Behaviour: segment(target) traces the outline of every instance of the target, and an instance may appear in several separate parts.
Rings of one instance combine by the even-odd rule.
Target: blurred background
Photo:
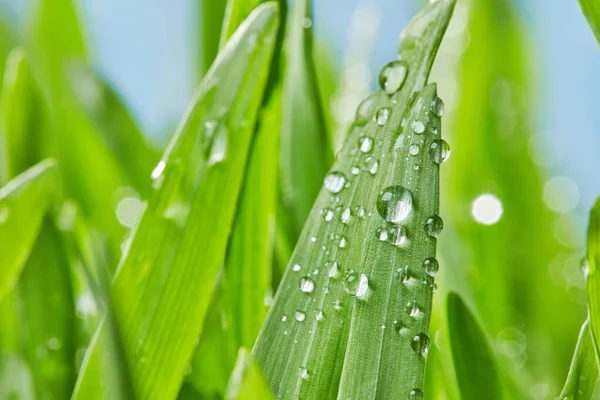
[[[549,2],[541,0],[458,0],[455,14],[441,48],[431,78],[445,103],[444,134],[452,149],[450,161],[443,166],[441,208],[446,227],[440,242],[441,273],[431,334],[436,345],[432,350],[428,397],[443,398],[454,389],[442,386],[445,358],[443,300],[448,289],[459,290],[475,308],[498,353],[505,359],[509,371],[526,371],[518,380],[535,399],[555,398],[566,374],[578,331],[585,317],[585,280],[579,268],[584,251],[587,214],[600,190],[600,131],[597,120],[600,97],[600,50],[575,0]],[[79,0],[78,5],[85,37],[89,45],[91,65],[119,94],[146,137],[162,152],[185,110],[209,62],[204,59],[202,13],[201,0]],[[383,65],[396,58],[399,32],[425,3],[418,0],[314,0],[315,61],[322,97],[336,146],[351,122],[357,105],[367,94],[378,88],[378,73]],[[0,15],[16,37],[25,36],[36,0],[0,0]],[[131,228],[137,216],[121,216],[115,211],[122,227]]]

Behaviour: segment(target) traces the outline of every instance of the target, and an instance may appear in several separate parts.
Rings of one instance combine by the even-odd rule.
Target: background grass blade
[[[496,399],[500,400],[504,398],[502,386],[498,368],[491,348],[480,325],[457,293],[449,293],[447,300],[448,323],[450,342],[456,374],[462,399],[466,400],[485,399],[492,400]]]
[[[227,400],[248,400],[257,399],[266,400],[273,399],[273,395],[266,379],[260,368],[253,358],[248,350],[244,348],[240,348],[237,359],[236,365],[229,381],[226,397]]]
[[[587,278],[587,291],[589,311],[589,321],[592,337],[596,352],[596,358],[600,360],[600,351],[599,347],[600,341],[600,197],[590,212],[589,222],[587,234],[587,249],[586,258],[589,266]]]
[[[256,9],[232,37],[211,68],[197,92],[192,106],[154,173],[156,190],[145,209],[135,230],[133,239],[112,283],[112,294],[116,318],[120,326],[137,396],[141,398],[174,398],[177,394],[196,341],[199,336],[219,268],[224,258],[228,235],[232,224],[255,123],[267,78],[278,24],[278,8],[273,2]],[[85,371],[100,362],[102,355],[98,346],[92,345],[85,368],[81,375],[75,398],[102,398],[102,388]]]
[[[0,398],[9,399],[15,398],[25,400],[31,400],[35,399],[35,393],[33,385],[32,378],[27,365],[23,359],[18,354],[6,352],[0,352]]]
[[[198,23],[198,27],[200,39],[198,42],[200,44],[199,53],[199,76],[203,77],[210,67],[215,59],[219,48],[220,33],[222,29],[226,5],[226,1],[201,0],[197,0],[199,13]]]
[[[227,0],[227,5],[225,11],[220,39],[220,48],[223,48],[229,39],[239,26],[258,5],[264,2],[264,0]]]
[[[560,400],[587,400],[592,398],[598,377],[598,367],[596,359],[595,352],[588,320],[586,320],[582,326],[577,343],[565,385],[560,395]]]
[[[286,211],[292,215],[289,220],[294,226],[294,240],[302,228],[320,189],[324,177],[332,162],[332,151],[328,141],[328,136],[321,106],[313,59],[312,32],[311,26],[304,26],[312,19],[310,0],[300,0],[293,3],[288,20],[283,57],[284,78],[282,97],[282,112],[280,173],[282,196]]]
[[[0,301],[13,288],[28,257],[42,225],[43,219],[54,197],[57,183],[57,174],[55,161],[47,160],[33,167],[17,177],[8,184],[0,189],[0,253],[2,253],[2,269],[0,275]]]
[[[530,149],[537,144],[532,133],[534,93],[530,86],[531,47],[527,46],[528,39],[512,3],[499,0],[471,1],[468,30],[470,39],[460,66],[461,84],[453,128],[453,161],[448,167],[444,179],[447,196],[448,226],[454,230],[456,240],[446,240],[442,250],[445,260],[455,267],[444,283],[471,297],[486,332],[497,341],[501,360],[522,371],[517,375],[522,384],[532,386],[539,382],[550,382],[549,393],[558,393],[571,355],[561,347],[548,345],[546,332],[553,332],[553,342],[573,343],[579,324],[585,317],[585,309],[569,295],[566,285],[557,282],[548,271],[548,265],[569,251],[559,242],[554,234],[558,217],[550,212],[543,199],[544,178],[540,167],[531,157]],[[480,204],[500,204],[500,211],[477,221],[473,214],[475,199],[480,199]],[[503,351],[514,342],[518,347],[516,352]],[[551,287],[552,296],[546,295]]]
[[[263,369],[277,398],[397,398],[422,395],[425,358],[430,344],[427,335],[430,312],[435,260],[426,260],[435,256],[436,232],[427,235],[425,221],[438,213],[438,164],[432,160],[430,147],[440,132],[440,109],[431,110],[431,104],[442,104],[436,98],[435,86],[423,87],[454,6],[453,1],[440,1],[431,4],[404,30],[400,58],[406,62],[408,73],[405,80],[393,80],[387,88],[393,95],[377,92],[362,103],[357,113],[357,119],[312,210],[253,351],[253,355]],[[379,211],[376,205],[381,194],[394,185],[401,185],[412,193],[412,202],[402,226],[386,222],[386,196],[381,197]],[[407,155],[411,146],[420,150],[413,156]],[[358,145],[368,139],[373,146]]]
[[[600,43],[600,3],[596,0],[578,0],[579,4],[586,19],[597,41]]]

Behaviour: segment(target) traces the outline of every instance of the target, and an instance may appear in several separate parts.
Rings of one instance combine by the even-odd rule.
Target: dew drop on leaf
[[[437,139],[432,142],[429,151],[429,153],[432,159],[436,164],[440,164],[446,161],[450,155],[450,148],[447,142],[441,139]]]
[[[589,264],[588,260],[586,256],[585,256],[581,259],[580,266],[580,270],[584,278],[587,279],[589,272]]]
[[[407,313],[410,317],[415,318],[420,317],[421,315],[421,311],[416,301],[412,300],[414,301],[409,302],[406,307]]]
[[[351,217],[352,217],[350,208],[346,207],[342,212],[340,217],[340,221],[343,223],[347,224],[350,221]]]
[[[298,263],[294,264],[292,268],[293,270],[293,271],[297,272],[300,271],[301,267],[300,264],[296,264]]]
[[[371,95],[361,102],[356,111],[355,124],[359,126],[365,125],[371,118],[374,113],[375,113],[377,104],[377,100],[375,95]]]
[[[402,186],[398,185],[394,185],[386,188],[381,192],[376,203],[376,207],[381,217],[388,222],[399,223],[403,221],[411,214],[413,206],[413,198],[411,192]]]
[[[318,322],[319,321],[323,320],[324,316],[323,312],[322,311],[318,311],[315,316],[315,318]]]
[[[332,210],[329,208],[325,208],[321,210],[321,214],[323,215],[324,220],[328,222],[332,220],[334,215]]]
[[[422,391],[419,389],[418,388],[411,390],[411,392],[409,394],[409,400],[420,400],[424,399],[424,395]]]
[[[429,275],[433,277],[436,275],[439,270],[439,262],[434,258],[428,258],[426,259],[425,259],[423,264],[425,268],[425,272]]]
[[[415,156],[419,154],[420,150],[420,146],[417,144],[411,144],[409,148],[409,154],[413,156]]]
[[[367,157],[364,161],[364,169],[373,175],[377,173],[379,165],[379,164],[378,160],[372,157]]]
[[[299,369],[299,373],[300,377],[304,380],[307,380],[309,378],[309,374],[307,369],[305,368],[301,368]]]
[[[430,344],[430,340],[428,336],[423,333],[421,333],[415,336],[414,336],[411,342],[411,346],[414,351],[419,354],[425,357],[427,355],[429,348]]]
[[[390,109],[386,107],[381,109],[377,111],[376,117],[376,121],[378,125],[382,126],[386,124],[388,120],[390,112]]]
[[[339,268],[337,262],[333,262],[328,272],[328,276],[331,278],[336,279],[339,277]]]
[[[311,293],[314,291],[315,285],[314,281],[308,277],[304,277],[300,279],[299,284],[300,290],[305,293]]]
[[[445,109],[443,101],[438,97],[437,97],[432,100],[431,107],[431,111],[438,117],[442,117],[444,113]]]
[[[411,127],[414,133],[418,134],[422,134],[425,130],[425,126],[423,122],[418,120],[416,120],[412,122]]]
[[[406,229],[402,226],[398,226],[390,229],[388,233],[389,244],[390,243],[395,246],[401,246],[405,244],[407,240],[407,234]]]
[[[296,311],[295,313],[295,317],[296,321],[301,322],[303,322],[306,318],[306,314],[302,311]]]
[[[388,94],[392,94],[396,92],[401,88],[405,81],[407,74],[408,70],[408,66],[406,62],[401,60],[391,62],[384,66],[379,75],[379,82],[382,89]]]
[[[443,228],[443,222],[442,218],[437,215],[433,215],[427,219],[425,223],[425,230],[428,236],[432,237],[437,238],[441,232]]]
[[[355,272],[350,272],[345,278],[343,284],[344,289],[349,296],[354,296],[360,299],[366,299],[368,296],[369,288],[369,284],[368,279],[365,274],[359,274]]]
[[[345,248],[347,245],[347,239],[345,237],[341,237],[340,241],[338,245],[339,248]]]
[[[376,231],[376,237],[381,241],[387,241],[389,233],[387,229],[383,228],[378,228]]]
[[[358,143],[360,151],[364,153],[367,153],[371,151],[373,147],[373,140],[371,137],[367,136],[363,136],[359,139]]]
[[[340,172],[334,171],[327,175],[324,180],[324,185],[330,192],[335,194],[340,192],[345,186],[347,182],[347,178],[344,174]]]

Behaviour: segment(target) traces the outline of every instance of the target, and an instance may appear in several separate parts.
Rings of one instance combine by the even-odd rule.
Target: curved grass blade
[[[294,4],[289,15],[283,57],[284,75],[283,79],[280,170],[282,198],[295,231],[294,236],[302,229],[320,189],[324,177],[332,162],[332,153],[328,140],[328,136],[321,106],[312,51],[312,31],[310,26],[305,27],[306,21],[311,21],[311,11],[310,0],[297,0]]]
[[[579,4],[586,19],[597,41],[600,43],[600,3],[596,0],[578,0]]]
[[[500,375],[493,353],[481,327],[471,312],[457,293],[450,292],[447,301],[448,327],[454,365],[462,400],[477,400],[481,399],[500,400],[504,398]]]
[[[264,2],[264,0],[228,0],[227,2],[220,39],[220,43],[219,47],[223,48],[232,35],[239,26],[250,14],[257,6]]]
[[[589,312],[589,322],[597,360],[600,359],[600,260],[600,197],[596,202],[590,213],[587,235],[587,246],[586,259],[588,264],[587,279],[587,292]]]
[[[55,162],[51,160],[46,160],[28,170],[9,182],[6,186],[0,188],[0,252],[2,256],[0,260],[0,301],[13,288],[30,253],[42,225],[43,218],[52,202],[55,194],[58,179]]]
[[[199,51],[199,63],[200,67],[199,74],[199,78],[203,77],[214,61],[219,49],[220,31],[221,33],[226,6],[226,1],[202,0],[198,0],[199,7],[198,8],[200,14],[198,20],[198,27],[200,39],[198,42],[200,44]]]
[[[546,332],[553,332],[553,343],[572,343],[585,312],[584,308],[574,302],[565,285],[557,285],[547,267],[568,250],[550,233],[555,229],[557,216],[551,212],[543,201],[544,173],[531,157],[531,146],[537,144],[532,129],[532,107],[535,103],[530,86],[530,49],[525,31],[513,2],[490,0],[472,1],[468,30],[470,39],[461,64],[461,92],[454,115],[453,160],[446,171],[448,200],[443,206],[448,212],[448,225],[455,231],[457,239],[442,250],[448,262],[457,267],[447,277],[458,287],[473,294],[473,305],[481,317],[482,323],[492,338],[516,339],[524,346],[518,354],[500,350],[504,360],[513,365],[527,365],[514,375],[520,384],[533,386],[529,372],[539,381],[548,382],[550,392],[557,393],[560,389],[556,384],[564,379],[564,369],[570,360],[570,349],[545,344]],[[543,296],[549,287],[553,287],[551,296]]]
[[[68,81],[71,92],[86,114],[88,118],[94,125],[114,155],[130,181],[144,199],[149,195],[151,187],[150,173],[160,157],[157,151],[149,145],[119,96],[109,85],[88,66],[80,62],[73,62],[69,67]]]
[[[598,376],[598,367],[596,359],[595,352],[588,320],[586,320],[582,326],[577,343],[565,385],[559,397],[562,400],[588,400],[592,398]]]
[[[266,400],[273,399],[273,395],[266,379],[259,366],[255,361],[248,350],[242,347],[239,351],[235,368],[230,378],[226,395],[226,400],[250,400],[257,399]]]
[[[262,100],[278,26],[278,9],[276,4],[270,3],[258,7],[241,26],[218,57],[197,92],[192,106],[153,174],[156,189],[138,223],[130,246],[121,262],[112,284],[112,294],[116,318],[120,326],[137,397],[169,399],[176,397],[202,326],[219,268],[223,261],[229,232],[232,224],[258,110]],[[103,398],[102,388],[86,371],[99,363],[102,356],[100,348],[93,343],[90,349],[73,398],[82,399]]]
[[[393,64],[392,78],[385,87],[390,95],[381,90],[365,100],[358,109],[355,124],[322,188],[305,226],[252,354],[264,370],[276,398],[400,398],[422,395],[426,355],[429,347],[428,329],[433,283],[437,263],[434,259],[438,225],[438,168],[448,153],[441,152],[440,131],[441,100],[437,99],[435,85],[424,86],[438,47],[454,7],[454,1],[438,1],[430,5],[403,31],[400,58],[403,62]],[[405,79],[396,79],[397,68],[407,68]],[[427,225],[429,218],[436,223]]]

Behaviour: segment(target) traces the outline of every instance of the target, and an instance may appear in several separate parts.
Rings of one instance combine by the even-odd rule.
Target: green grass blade
[[[300,232],[318,194],[324,177],[331,165],[332,153],[328,141],[328,136],[321,106],[312,51],[312,28],[303,26],[311,17],[310,0],[299,0],[294,3],[289,15],[283,56],[284,75],[283,79],[280,171],[283,200],[296,232]]]
[[[200,39],[199,42],[200,45],[199,50],[200,57],[199,62],[200,67],[199,76],[203,77],[208,70],[215,59],[219,49],[220,35],[222,28],[226,5],[226,1],[202,0],[198,0],[199,8],[198,26]]]
[[[424,87],[438,47],[454,8],[454,1],[439,1],[429,5],[403,32],[400,57],[409,68],[405,80],[391,79],[387,88],[392,95],[379,91],[364,101],[359,108],[355,124],[321,190],[303,231],[253,351],[253,355],[263,369],[277,398],[404,398],[421,395],[429,340],[427,336],[431,305],[435,261],[426,259],[435,257],[436,239],[427,233],[426,221],[438,213],[438,164],[431,158],[441,161],[430,147],[440,134],[440,110],[431,106],[438,103],[434,84]],[[364,137],[370,137],[372,146],[363,145],[365,141]],[[384,192],[394,192],[390,199]]]
[[[588,263],[587,280],[587,293],[588,301],[590,326],[597,359],[600,359],[600,261],[600,197],[590,212],[587,236],[587,249],[586,258]]]
[[[228,386],[226,397],[227,400],[251,400],[255,399],[268,400],[274,398],[268,383],[259,366],[252,357],[249,351],[244,348],[240,348],[235,368],[231,376]]]
[[[44,217],[54,197],[57,183],[56,166],[54,160],[46,160],[23,173],[11,181],[5,186],[0,189],[0,253],[2,257],[0,261],[0,301],[13,288],[30,253],[41,226]]]
[[[150,173],[160,158],[158,152],[149,145],[119,96],[100,76],[96,75],[92,69],[82,63],[74,63],[69,66],[69,84],[74,97],[81,106],[88,118],[92,122],[105,141],[136,190],[145,198],[149,195],[151,186]]]
[[[192,106],[154,173],[156,191],[150,199],[138,223],[130,246],[122,260],[112,284],[112,295],[115,309],[138,397],[168,399],[176,397],[202,326],[218,271],[224,258],[228,236],[233,220],[258,110],[261,104],[278,27],[278,11],[276,3],[269,3],[261,6],[242,24],[219,56],[198,90]],[[74,397],[78,399],[102,398],[102,388],[85,372],[99,362],[102,355],[98,346],[92,345]]]
[[[258,5],[264,2],[264,0],[227,0],[227,5],[225,11],[220,39],[220,48],[223,48],[232,35],[239,26],[250,14]]]
[[[598,367],[588,319],[582,326],[573,357],[565,385],[560,395],[560,400],[588,400],[592,398],[598,376]]]
[[[71,267],[60,232],[50,218],[46,217],[39,235],[23,270],[17,286],[18,302],[19,328],[23,354],[31,370],[36,392],[37,398],[49,397],[59,399],[68,399],[75,383],[75,312],[70,271]]]
[[[578,0],[579,4],[586,19],[597,41],[600,43],[600,3],[596,0]]]
[[[515,340],[524,345],[517,353],[501,350],[504,360],[515,366],[525,366],[516,377],[525,385],[533,385],[537,382],[548,382],[550,393],[558,393],[570,358],[571,347],[586,310],[576,303],[565,285],[557,284],[547,267],[569,251],[556,238],[557,215],[552,213],[544,202],[544,178],[542,168],[531,158],[531,150],[538,140],[532,131],[535,100],[530,82],[531,47],[513,1],[482,0],[472,2],[468,25],[469,41],[460,66],[460,95],[453,113],[453,161],[445,171],[448,200],[442,206],[448,213],[448,225],[456,236],[456,240],[442,243],[442,251],[447,261],[455,267],[447,277],[453,287],[469,295],[487,333],[503,342]],[[567,344],[567,348],[547,345],[545,332],[553,332],[553,342]],[[486,204],[491,206],[492,212],[486,215]],[[552,295],[540,295],[547,292],[552,287]],[[535,381],[529,381],[530,375],[535,376]]]
[[[493,353],[482,329],[474,316],[459,295],[453,292],[448,295],[447,306],[449,336],[456,376],[458,381],[462,400],[496,399],[500,400],[504,398],[502,386],[498,368]]]

